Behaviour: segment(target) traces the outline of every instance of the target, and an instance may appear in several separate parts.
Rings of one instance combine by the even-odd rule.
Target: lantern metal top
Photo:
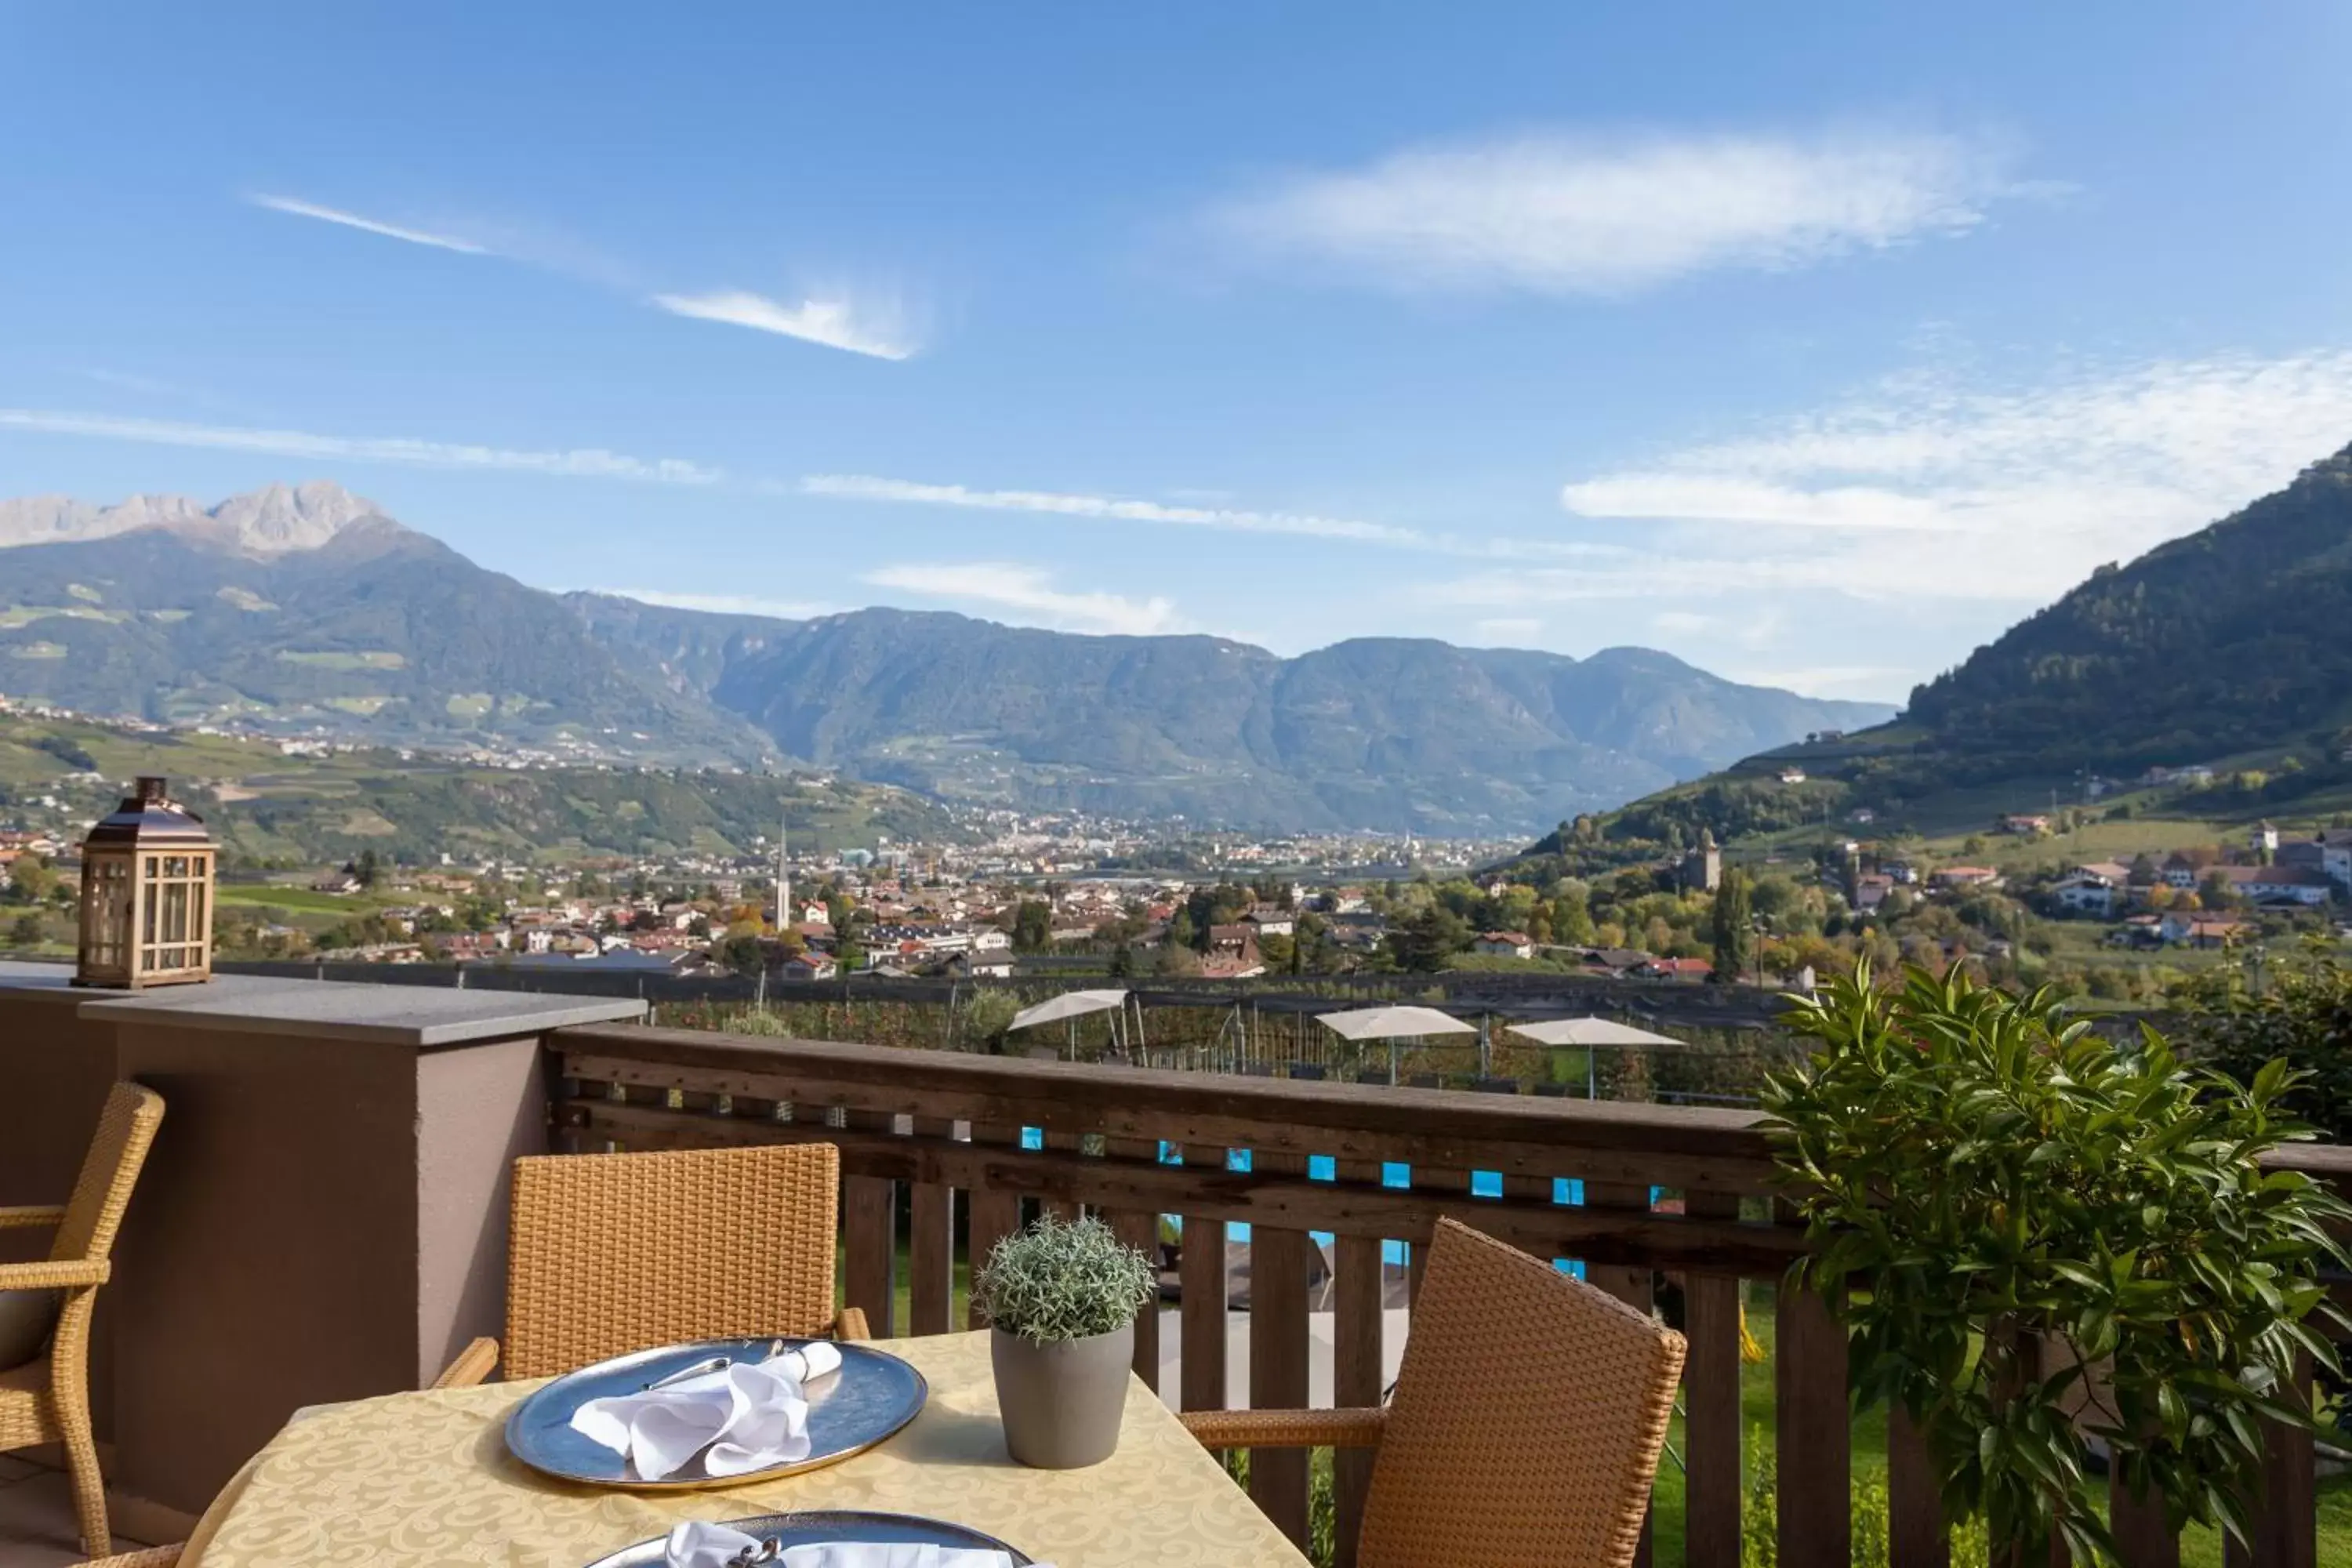
[[[85,839],[85,845],[102,847],[112,845],[214,847],[202,818],[168,798],[166,778],[144,774],[137,779],[134,794],[122,799],[115,811],[94,825]]]

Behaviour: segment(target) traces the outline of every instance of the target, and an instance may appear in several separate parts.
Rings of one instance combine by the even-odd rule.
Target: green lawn
[[[344,917],[368,914],[403,900],[395,897],[367,894],[345,896],[312,890],[309,888],[271,884],[223,883],[216,887],[215,899],[217,904],[250,908],[270,907],[299,913],[324,914]]]

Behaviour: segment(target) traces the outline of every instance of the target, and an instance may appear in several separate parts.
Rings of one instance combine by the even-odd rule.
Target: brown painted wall
[[[168,1112],[118,1248],[116,1417],[119,1484],[140,1497],[196,1513],[298,1406],[413,1387],[418,1361],[415,1052],[405,1047],[124,1023],[117,1047],[122,1070],[163,1094]]]
[[[0,989],[0,1205],[63,1202],[78,1173],[92,1127],[115,1074],[113,1029],[76,1017],[76,1008],[93,994],[62,987],[55,989]]]

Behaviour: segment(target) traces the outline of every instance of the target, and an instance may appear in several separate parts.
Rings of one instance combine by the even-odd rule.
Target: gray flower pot
[[[1095,1465],[1109,1458],[1118,1442],[1133,1347],[1133,1327],[1131,1323],[1113,1331],[1074,1341],[1042,1344],[995,1329],[991,1335],[994,1383],[1008,1447],[1015,1461],[1033,1468],[1066,1470]]]

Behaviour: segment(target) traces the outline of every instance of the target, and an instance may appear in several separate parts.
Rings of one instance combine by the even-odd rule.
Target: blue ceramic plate
[[[760,1516],[727,1521],[731,1527],[784,1547],[827,1542],[925,1543],[968,1549],[991,1549],[1006,1552],[1016,1568],[1026,1568],[1033,1560],[1004,1542],[964,1527],[913,1516],[856,1511],[815,1511]],[[644,1542],[590,1564],[586,1568],[658,1568],[664,1563],[667,1537]]]
[[[572,1372],[549,1383],[518,1405],[504,1427],[507,1447],[520,1462],[554,1478],[594,1486],[648,1490],[698,1490],[737,1486],[824,1468],[875,1447],[908,1425],[924,1408],[928,1386],[919,1371],[895,1355],[852,1342],[836,1344],[844,1361],[839,1372],[808,1384],[810,1455],[803,1459],[746,1474],[717,1479],[702,1475],[697,1460],[669,1480],[651,1481],[638,1478],[622,1457],[571,1429],[572,1414],[589,1399],[639,1393],[646,1384],[720,1355],[738,1361],[763,1361],[776,1345],[794,1349],[809,1340],[751,1338],[698,1342],[634,1352]]]

